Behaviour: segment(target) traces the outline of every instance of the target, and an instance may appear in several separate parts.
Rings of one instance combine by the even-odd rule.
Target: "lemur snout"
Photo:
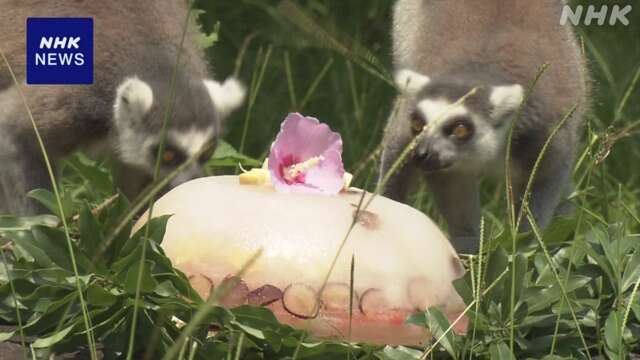
[[[416,153],[415,156],[418,160],[423,161],[427,161],[433,158],[434,157],[434,153],[426,146],[420,146],[416,149]]]
[[[450,164],[443,163],[440,156],[438,152],[433,150],[426,146],[422,146],[416,150],[415,158],[423,170],[430,171],[435,171],[444,169],[450,166]]]

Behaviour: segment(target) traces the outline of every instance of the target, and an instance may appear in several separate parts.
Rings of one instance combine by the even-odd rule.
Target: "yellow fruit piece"
[[[241,185],[262,185],[266,184],[269,180],[270,176],[268,171],[264,169],[253,169],[249,171],[239,175],[239,181]]]

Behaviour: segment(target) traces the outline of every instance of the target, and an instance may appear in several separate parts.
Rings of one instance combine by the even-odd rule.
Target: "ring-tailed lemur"
[[[185,0],[156,1],[152,0],[69,1],[63,0],[11,0],[0,3],[0,45],[16,74],[53,163],[76,149],[86,148],[113,156],[117,160],[118,182],[126,194],[132,196],[151,180],[167,103],[171,95],[171,82],[188,8]],[[209,79],[208,67],[197,41],[198,31],[191,25],[185,41],[176,82],[176,96],[170,121],[165,151],[161,156],[161,176],[165,175],[203,147],[216,141],[220,137],[223,119],[243,102],[245,88],[232,78],[221,83]],[[94,84],[89,86],[25,86],[25,18],[37,16],[52,17],[94,17]],[[0,67],[0,214],[8,212],[23,214],[33,213],[39,210],[36,204],[25,197],[25,193],[35,188],[48,188],[50,183],[36,138],[19,93],[3,63]],[[202,174],[201,164],[195,164],[172,181],[172,186]]]
[[[530,201],[530,208],[539,225],[543,227],[549,223],[558,204],[570,188],[575,149],[578,142],[588,89],[587,75],[582,54],[572,30],[559,24],[563,4],[562,0],[484,0],[399,0],[395,6],[393,32],[394,56],[397,86],[404,92],[386,130],[381,171],[383,177],[411,140],[425,128],[410,159],[389,181],[386,193],[397,200],[405,200],[408,187],[417,174],[423,174],[448,225],[453,244],[459,252],[475,252],[478,246],[480,214],[479,183],[482,176],[503,174],[506,143],[511,122],[524,97],[524,88],[530,84],[543,64],[550,64],[523,108],[523,113],[514,129],[511,168],[515,198],[518,207],[535,160],[554,126],[577,104],[577,110],[553,140],[534,181]],[[451,106],[477,86],[479,91],[456,106]]]

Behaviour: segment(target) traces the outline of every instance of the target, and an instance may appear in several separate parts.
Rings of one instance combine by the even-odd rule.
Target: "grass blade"
[[[298,110],[298,106],[297,103],[295,86],[293,77],[291,64],[289,52],[285,50],[284,57],[284,63],[286,76],[287,80],[288,90],[290,101],[290,105],[292,110]]]
[[[579,322],[572,304],[568,297],[566,289],[559,275],[556,267],[542,239],[542,236],[534,218],[528,207],[525,208],[527,218],[531,226],[532,231],[539,245],[543,252],[546,261],[552,271],[555,280],[561,290],[562,296],[566,303],[570,311],[578,333],[588,359],[591,359],[591,357],[587,343],[584,336]]]
[[[514,117],[510,127],[507,140],[505,160],[505,171],[506,181],[505,181],[508,212],[509,218],[512,241],[512,258],[515,259],[517,231],[519,224],[519,220],[516,220],[514,196],[511,169],[511,155],[514,131],[523,114],[527,102],[530,97],[533,90],[548,67],[548,64],[543,64],[536,75],[534,79],[528,87],[524,97]],[[510,331],[509,342],[511,354],[514,350],[515,328],[514,320],[515,316],[516,269],[514,265],[513,273],[511,279],[510,304]]]
[[[598,49],[591,39],[587,36],[581,36],[581,38],[591,54],[600,68],[611,90],[616,94],[618,89],[617,89],[615,77],[614,77],[610,67],[602,52]]]
[[[307,91],[301,102],[300,109],[304,109],[311,97],[315,92],[317,88],[325,76],[332,66],[334,61],[331,57],[325,64],[322,69],[314,79]]]
[[[173,109],[176,95],[176,87],[179,68],[183,51],[183,47],[192,13],[192,2],[189,2],[178,49],[177,57],[170,84],[170,94],[166,105],[157,153],[153,176],[153,182],[157,181],[160,171],[160,167],[162,159],[162,154],[165,149],[168,126]],[[149,207],[146,227],[141,252],[140,264],[136,281],[135,301],[133,309],[132,320],[127,353],[127,360],[132,360],[139,307],[140,292],[143,274],[143,267],[145,263],[148,237],[153,210],[155,196],[151,195],[148,206]]]
[[[484,260],[484,245],[486,240],[485,229],[485,220],[482,216],[480,224],[480,244],[479,248],[478,257],[477,273],[475,283],[475,287],[471,287],[474,289],[474,297],[476,302],[475,306],[474,321],[474,325],[472,331],[470,351],[470,358],[473,358],[473,345],[475,341],[477,328],[476,327],[477,317],[480,311],[481,294],[484,272],[483,274],[482,268]],[[473,272],[472,264],[470,267]]]
[[[616,111],[614,119],[614,123],[621,119],[624,110],[628,102],[636,88],[637,85],[640,80],[640,63],[631,82],[627,88],[623,97]]]
[[[14,84],[25,107],[27,114],[32,126],[41,152],[44,160],[57,203],[58,209],[64,229],[67,245],[73,270],[76,288],[80,300],[84,323],[91,359],[96,360],[97,358],[96,346],[86,302],[85,302],[74,251],[69,229],[63,207],[60,193],[58,187],[56,177],[42,138],[26,98],[11,66],[8,61],[2,48],[0,48],[0,54],[10,74]]]
[[[350,341],[351,340],[352,330],[353,310],[354,296],[355,292],[354,288],[355,280],[355,254],[352,254],[350,268],[349,295],[349,316],[348,335],[347,339]]]
[[[234,360],[240,360],[241,358],[243,344],[245,336],[245,332],[241,332],[236,346],[236,351],[235,355]]]
[[[259,71],[259,74],[257,78],[255,78],[255,72],[252,81],[252,85],[250,91],[249,100],[246,113],[240,144],[238,151],[242,154],[244,154],[245,145],[253,109],[257,96],[262,84],[266,70],[269,64],[270,59],[272,52],[272,48],[273,47],[269,46]]]
[[[360,44],[342,35],[343,41],[338,40],[338,36],[331,34],[326,30],[327,26],[321,26],[295,3],[289,0],[283,0],[277,7],[278,12],[282,14],[283,18],[291,22],[298,27],[321,45],[336,51],[346,58],[349,59],[377,78],[391,85],[394,84],[385,66],[381,64],[373,53]]]

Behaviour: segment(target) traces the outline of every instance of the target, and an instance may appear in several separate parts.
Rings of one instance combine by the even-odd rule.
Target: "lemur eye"
[[[170,163],[174,162],[177,155],[173,150],[165,150],[162,156],[162,161],[165,163]]]
[[[164,149],[160,156],[160,161],[163,166],[177,166],[184,162],[187,158],[185,154],[177,148],[170,144],[166,144]],[[152,150],[153,157],[157,156],[159,150],[159,146],[155,146]]]
[[[411,114],[411,129],[414,135],[416,135],[422,132],[426,124],[426,122],[424,118],[421,114],[416,111]]]
[[[461,142],[467,141],[472,137],[474,133],[474,129],[472,124],[466,119],[461,119],[452,122],[449,126],[445,127],[445,135],[453,137],[457,140]]]
[[[462,124],[458,124],[453,130],[453,134],[456,138],[460,140],[464,140],[468,138],[470,136],[471,132],[471,131],[466,125]]]

